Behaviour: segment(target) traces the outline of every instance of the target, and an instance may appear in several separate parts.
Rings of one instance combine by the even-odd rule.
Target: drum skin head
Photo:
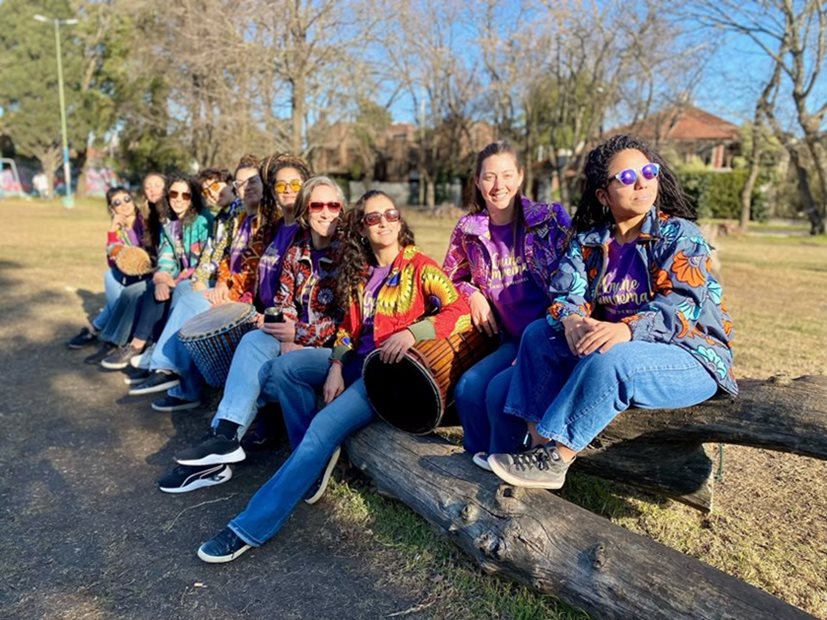
[[[445,402],[437,387],[429,377],[429,371],[414,359],[407,357],[395,364],[384,364],[379,357],[379,351],[375,351],[366,357],[363,374],[368,398],[379,416],[394,427],[412,434],[421,435],[428,434],[438,426],[445,410]]]
[[[236,302],[232,302],[212,307],[208,310],[197,315],[187,321],[180,329],[179,336],[182,340],[203,337],[213,333],[220,329],[234,326],[251,319],[251,313],[254,317],[254,310],[250,304]]]

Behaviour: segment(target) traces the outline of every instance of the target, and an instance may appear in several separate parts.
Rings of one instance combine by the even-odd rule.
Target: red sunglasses
[[[326,206],[331,213],[336,214],[340,212],[342,208],[342,203],[334,201],[328,202],[317,202],[315,201],[308,204],[309,211],[317,213],[322,211]]]

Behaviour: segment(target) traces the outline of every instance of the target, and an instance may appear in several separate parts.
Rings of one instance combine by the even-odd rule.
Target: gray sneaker
[[[564,485],[566,473],[574,459],[567,463],[561,457],[553,443],[549,443],[519,454],[496,454],[488,456],[488,463],[494,473],[504,481],[515,486],[532,488],[559,489]]]

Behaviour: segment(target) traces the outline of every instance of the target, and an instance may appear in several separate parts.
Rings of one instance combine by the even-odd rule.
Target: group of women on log
[[[501,141],[485,147],[476,158],[474,202],[454,228],[442,267],[420,251],[400,209],[388,193],[368,190],[350,209],[340,187],[328,177],[314,175],[304,160],[288,155],[242,159],[234,171],[206,169],[195,179],[149,174],[144,180],[141,206],[124,188],[114,188],[106,195],[112,223],[107,237],[106,307],[67,346],[77,348],[98,342],[101,348],[85,360],[108,369],[126,369],[130,395],[167,393],[151,406],[162,412],[199,407],[204,378],[182,336],[187,324],[233,302],[249,303],[251,329],[240,339],[227,372],[223,396],[205,437],[177,454],[175,467],[158,482],[162,492],[179,493],[228,481],[234,464],[268,440],[267,403],[278,403],[291,449],[289,457],[234,518],[196,552],[206,562],[227,562],[276,535],[300,501],[315,502],[323,495],[345,439],[377,418],[362,376],[365,358],[374,351],[385,365],[399,364],[417,343],[478,331],[497,343],[462,375],[453,392],[463,431],[463,445],[475,464],[513,485],[559,490],[575,457],[621,412],[630,408],[674,408],[697,404],[721,390],[734,395],[738,391],[732,372],[732,323],[710,265],[710,249],[694,222],[695,214],[667,163],[641,140],[621,134],[591,150],[585,163],[583,193],[572,219],[559,204],[534,203],[522,194],[523,167],[513,147]],[[146,274],[128,275],[118,266],[118,254],[131,247],[142,247],[152,263]]]

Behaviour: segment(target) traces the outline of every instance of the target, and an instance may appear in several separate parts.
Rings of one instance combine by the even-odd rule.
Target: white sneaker
[[[338,446],[333,453],[321,476],[317,481],[316,486],[310,490],[310,494],[303,500],[308,504],[313,504],[319,501],[323,495],[328,485],[330,477],[340,456],[341,450]]]
[[[488,462],[488,453],[484,452],[478,452],[474,454],[472,459],[474,464],[483,469],[489,472],[492,472],[492,469]]]
[[[149,369],[150,363],[150,359],[155,347],[154,343],[146,347],[142,353],[134,356],[130,360],[130,364],[133,368],[140,369]]]

